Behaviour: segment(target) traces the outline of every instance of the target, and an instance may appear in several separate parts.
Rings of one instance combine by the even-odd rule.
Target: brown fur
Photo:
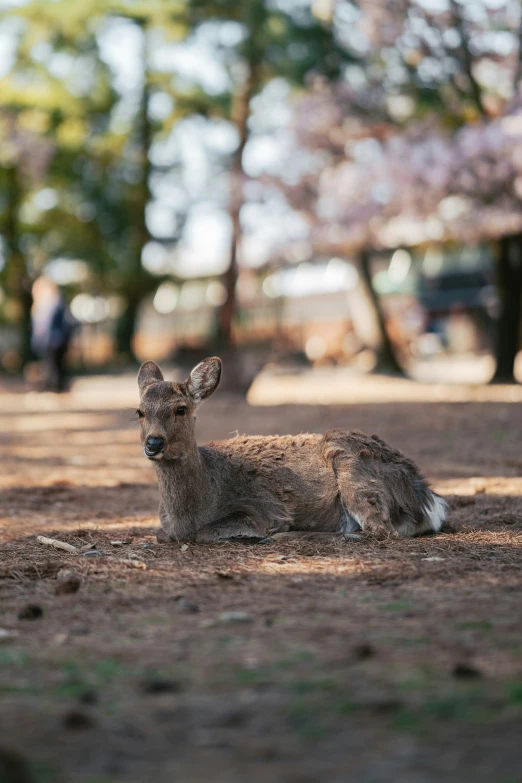
[[[164,438],[163,454],[154,456],[160,493],[161,540],[212,542],[232,538],[263,538],[272,533],[291,531],[322,533],[348,533],[359,529],[380,536],[395,534],[411,536],[432,530],[428,512],[434,501],[434,496],[413,462],[375,436],[335,429],[322,435],[302,434],[297,436],[239,437],[198,447],[195,440],[194,411],[198,404],[215,391],[221,376],[221,360],[214,358],[204,361],[194,369],[185,383],[164,382],[160,369],[152,361],[143,364],[138,377],[140,392],[141,436],[144,446],[148,438]]]

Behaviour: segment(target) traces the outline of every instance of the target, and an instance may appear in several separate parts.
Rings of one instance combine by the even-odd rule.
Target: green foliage
[[[50,260],[57,257],[79,258],[89,264],[88,288],[94,292],[120,293],[126,304],[119,335],[121,352],[132,354],[132,340],[138,308],[143,297],[156,288],[161,278],[146,271],[141,262],[142,248],[152,238],[145,213],[152,199],[151,182],[156,170],[150,158],[155,141],[168,138],[178,121],[195,116],[228,121],[247,130],[251,101],[273,78],[282,78],[302,88],[312,73],[338,79],[344,65],[353,59],[339,41],[330,23],[317,19],[309,6],[300,4],[276,5],[264,0],[119,0],[34,0],[11,10],[8,19],[16,45],[14,64],[0,83],[0,235],[4,241],[6,262],[0,272],[0,283],[11,300],[19,301],[11,316],[27,330],[30,284]],[[224,65],[228,82],[218,92],[165,66],[157,65],[153,56],[156,43],[170,48],[182,41],[189,45],[205,37],[210,40],[214,57]],[[103,52],[103,36],[111,25],[134,26],[141,38],[141,50],[134,53],[142,77],[130,92],[124,95]],[[190,204],[176,211],[176,231],[159,241],[172,246],[179,240]],[[170,99],[173,109],[160,119],[151,112],[151,102],[159,94]],[[236,25],[235,35],[221,35],[222,26]],[[177,174],[174,161],[169,175]],[[44,205],[39,193],[45,188]]]

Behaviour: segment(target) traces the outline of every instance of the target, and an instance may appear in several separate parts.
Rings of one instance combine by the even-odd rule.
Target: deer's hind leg
[[[407,537],[439,531],[446,514],[446,502],[432,492],[413,462],[376,436],[368,436],[358,432],[347,432],[333,430],[325,435],[325,457],[331,461],[349,525],[357,523],[364,531],[380,537],[395,535]]]
[[[378,480],[370,476],[365,477],[363,472],[353,471],[349,464],[340,464],[336,472],[345,518],[343,524],[343,532],[351,534],[356,533],[361,530],[379,538],[385,538],[395,534],[391,519],[391,514]]]
[[[362,531],[380,538],[386,538],[396,533],[392,520],[392,509],[384,480],[379,470],[380,465],[372,446],[371,439],[361,433],[348,433],[340,431],[331,431],[325,435],[325,457],[330,461],[335,474],[344,515],[341,532],[352,534]]]

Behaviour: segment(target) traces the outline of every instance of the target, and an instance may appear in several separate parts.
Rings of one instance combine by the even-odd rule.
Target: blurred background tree
[[[271,81],[281,79],[293,86],[303,87],[312,74],[321,74],[327,79],[338,79],[345,65],[353,59],[338,37],[329,12],[325,17],[318,13],[313,3],[273,3],[268,0],[254,0],[214,2],[196,0],[190,3],[188,18],[190,27],[189,44],[211,30],[219,36],[219,27],[229,29],[229,41],[226,54],[227,81],[225,90],[214,95],[202,95],[200,89],[196,93],[195,108],[206,114],[219,115],[231,122],[235,128],[237,140],[230,158],[229,213],[231,229],[226,272],[224,276],[226,298],[220,309],[217,339],[219,344],[228,346],[232,338],[232,327],[237,305],[236,288],[238,277],[238,258],[242,233],[241,212],[245,202],[244,184],[248,176],[244,168],[243,157],[250,137],[253,101]],[[236,29],[230,33],[231,24]]]
[[[292,183],[288,196],[303,209],[303,193],[308,194],[307,209],[314,225],[316,243],[335,252],[360,252],[360,269],[367,283],[372,280],[368,250],[416,245],[422,242],[456,240],[465,244],[494,241],[499,302],[495,343],[497,366],[495,380],[512,381],[522,328],[521,204],[519,126],[521,61],[521,12],[519,3],[461,2],[454,0],[431,7],[423,3],[398,0],[392,3],[363,2],[358,9],[347,3],[336,4],[334,12],[345,25],[346,41],[357,49],[359,60],[344,71],[341,80],[319,81],[298,103],[295,123],[297,140],[320,160],[321,171],[307,172],[301,183]],[[381,326],[382,365],[396,369],[396,361],[377,296],[372,292],[378,320]]]
[[[373,321],[378,368],[399,372],[412,361],[411,353],[395,322],[408,320],[406,310],[391,318],[385,264],[413,292],[414,256],[470,248],[477,259],[489,248],[496,268],[495,295],[487,292],[486,321],[495,323],[496,380],[512,380],[521,336],[522,170],[520,3],[509,0],[443,0],[435,5],[418,0],[246,0],[242,2],[203,0],[90,0],[80,3],[38,0],[12,5],[6,0],[0,27],[0,50],[5,53],[0,70],[0,208],[2,319],[20,330],[4,368],[25,364],[29,357],[30,283],[44,270],[68,288],[76,313],[85,324],[112,322],[113,360],[135,360],[140,320],[153,302],[157,329],[183,330],[173,311],[186,300],[187,342],[225,347],[244,339],[245,323],[276,319],[270,339],[279,340],[286,299],[298,296],[288,283],[274,285],[275,269],[317,267],[334,255],[330,269],[358,269],[362,305]],[[198,298],[186,280],[204,279],[214,321],[190,327]],[[241,292],[261,285],[262,293],[248,313],[240,313]],[[395,251],[414,254],[412,269]],[[426,312],[426,322],[450,317]]]

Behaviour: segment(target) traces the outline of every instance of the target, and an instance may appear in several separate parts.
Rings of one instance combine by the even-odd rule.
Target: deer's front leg
[[[240,518],[234,517],[222,519],[201,528],[196,535],[196,543],[213,543],[233,539],[240,539],[251,542],[260,541],[264,539],[268,534],[265,528],[261,529],[259,524],[256,524],[247,518]]]
[[[171,528],[171,524],[168,515],[164,508],[162,503],[160,502],[159,510],[159,514],[160,526],[156,531],[156,538],[158,543],[168,543],[174,540],[168,532]]]

